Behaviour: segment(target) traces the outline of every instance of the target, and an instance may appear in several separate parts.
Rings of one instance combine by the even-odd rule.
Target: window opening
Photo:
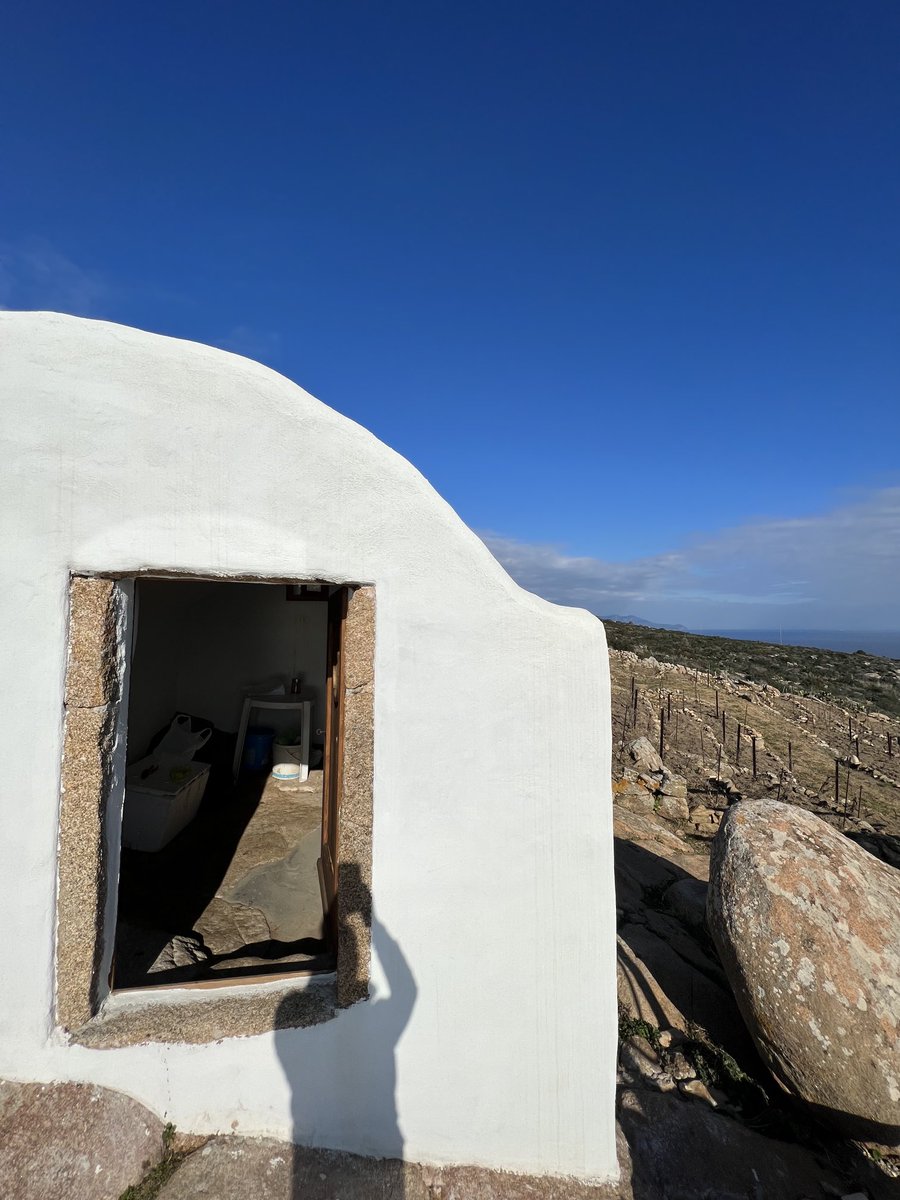
[[[136,581],[127,722],[127,760],[112,986],[116,989],[232,980],[335,969],[337,816],[342,750],[342,639],[348,589],[318,582],[302,595],[313,603],[288,603],[300,593],[282,584],[143,578]]]

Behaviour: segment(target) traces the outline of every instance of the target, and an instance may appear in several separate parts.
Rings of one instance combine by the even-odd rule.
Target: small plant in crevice
[[[721,1111],[739,1120],[746,1126],[775,1139],[815,1147],[817,1152],[836,1159],[831,1165],[837,1170],[847,1165],[847,1144],[835,1143],[828,1131],[804,1108],[778,1092],[771,1092],[753,1075],[749,1074],[729,1052],[712,1041],[701,1027],[688,1022],[684,1038],[669,1048],[661,1045],[661,1030],[650,1022],[635,1016],[626,1008],[619,1005],[619,1041],[624,1042],[633,1037],[639,1037],[647,1041],[657,1053],[664,1071],[669,1069],[678,1054],[683,1055],[704,1084],[723,1093],[728,1097],[730,1108]]]
[[[758,1079],[744,1070],[731,1054],[710,1040],[702,1029],[689,1023],[687,1040],[680,1047],[703,1082],[724,1092],[740,1113],[741,1119],[747,1126],[776,1139],[816,1147],[821,1151],[827,1149],[831,1143],[830,1137],[817,1120],[802,1106],[776,1090],[767,1089]]]
[[[139,1183],[128,1187],[120,1196],[120,1200],[155,1200],[161,1190],[188,1155],[189,1151],[176,1151],[175,1146],[176,1128],[171,1122],[166,1124],[162,1132],[163,1155],[160,1161],[148,1171]]]
[[[706,1085],[715,1087],[724,1092],[734,1104],[738,1106],[748,1122],[753,1122],[762,1118],[771,1110],[771,1101],[768,1093],[760,1082],[744,1070],[731,1054],[705,1037],[697,1027],[689,1026],[687,1040],[679,1047],[697,1073],[698,1078]]]
[[[620,1044],[635,1036],[643,1038],[657,1051],[661,1049],[659,1028],[651,1023],[630,1013],[624,1006],[619,1005],[618,1014],[618,1031]]]

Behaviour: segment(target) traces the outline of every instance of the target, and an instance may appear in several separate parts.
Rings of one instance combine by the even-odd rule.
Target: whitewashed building
[[[587,612],[557,607],[521,590],[417,470],[373,436],[268,368],[222,351],[110,324],[51,314],[0,312],[0,398],[4,431],[0,609],[2,782],[0,852],[5,964],[0,980],[0,1075],[14,1079],[91,1081],[129,1092],[185,1131],[276,1135],[307,1144],[435,1163],[466,1163],[597,1180],[615,1176],[614,1094],[616,1022],[608,668],[603,626]],[[278,674],[303,676],[305,734],[325,758],[318,877],[324,915],[319,952],[223,971],[120,986],[116,957],[122,849],[122,818],[127,772],[174,712],[198,713],[234,744],[249,681]],[[163,921],[169,886],[142,898]]]

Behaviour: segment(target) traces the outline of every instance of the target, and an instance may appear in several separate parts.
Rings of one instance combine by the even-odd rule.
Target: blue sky
[[[0,306],[74,311],[219,345],[262,359],[372,430],[411,459],[524,583],[562,601],[696,626],[900,627],[900,402],[900,8],[891,2],[683,3],[361,3],[78,5],[39,2],[7,8],[0,51]]]

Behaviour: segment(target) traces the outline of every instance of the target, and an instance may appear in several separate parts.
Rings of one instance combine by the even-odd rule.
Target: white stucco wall
[[[368,433],[267,368],[218,350],[65,315],[0,313],[0,393],[4,430],[0,607],[2,794],[0,877],[7,968],[0,975],[0,1074],[20,1078],[91,1080],[130,1092],[185,1130],[266,1133],[358,1152],[599,1178],[615,1174],[614,1089],[616,1026],[608,672],[603,626],[588,613],[555,607],[521,590],[415,469]],[[148,568],[373,583],[377,589],[375,720],[373,997],[317,1027],[199,1046],[153,1044],[109,1051],[70,1046],[53,1026],[54,910],[68,572],[132,572]]]

